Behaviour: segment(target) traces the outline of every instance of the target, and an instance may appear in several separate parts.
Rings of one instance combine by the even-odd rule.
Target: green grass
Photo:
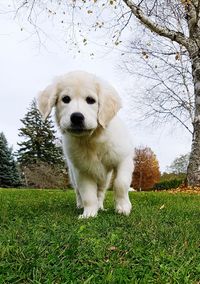
[[[1,189],[0,194],[0,283],[32,283],[36,284],[57,283],[111,283],[115,284],[122,283],[199,283],[200,279],[200,196],[182,194],[174,195],[167,193],[130,193],[133,206],[133,211],[129,217],[121,216],[114,212],[113,195],[109,192],[106,199],[107,212],[100,212],[97,218],[85,220],[78,220],[77,218],[81,211],[75,208],[75,197],[72,191],[67,192],[48,190],[33,190]],[[164,203],[164,208],[160,209]]]

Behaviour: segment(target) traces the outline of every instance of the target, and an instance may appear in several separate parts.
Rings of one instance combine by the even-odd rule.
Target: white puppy
[[[60,77],[51,85],[46,88],[39,96],[38,103],[39,109],[44,119],[50,114],[52,107],[55,106],[57,123],[62,133],[63,139],[63,147],[66,157],[70,176],[73,187],[75,188],[77,200],[77,206],[84,209],[83,213],[80,217],[86,218],[96,216],[99,209],[103,209],[103,204],[106,188],[107,190],[113,173],[113,185],[117,212],[127,215],[131,212],[131,204],[129,199],[128,192],[132,177],[133,167],[133,147],[127,131],[121,121],[116,115],[121,106],[120,98],[114,88],[94,75],[81,71],[74,71]]]

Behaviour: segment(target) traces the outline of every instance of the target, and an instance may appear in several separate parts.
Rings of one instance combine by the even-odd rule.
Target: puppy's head
[[[106,128],[121,106],[120,98],[114,88],[108,84],[102,81],[95,76],[86,72],[79,71],[75,71],[67,74],[56,79],[56,81],[39,94],[38,105],[40,111],[44,119],[46,119],[50,113],[52,108],[55,106],[57,123],[63,133],[67,132],[77,136],[91,134],[94,130],[100,126]]]

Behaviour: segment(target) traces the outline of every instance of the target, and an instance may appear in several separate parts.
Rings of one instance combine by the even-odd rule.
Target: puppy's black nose
[[[84,118],[83,114],[79,112],[74,112],[76,113],[72,113],[70,117],[70,119],[73,125],[77,126],[81,126],[83,123],[84,122]]]

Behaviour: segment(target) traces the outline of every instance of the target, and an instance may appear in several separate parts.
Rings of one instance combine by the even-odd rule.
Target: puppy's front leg
[[[108,173],[106,177],[105,181],[99,184],[97,193],[98,201],[98,205],[99,209],[104,210],[104,204],[103,206],[106,190],[108,189],[111,182],[112,174],[113,172],[112,171]]]
[[[116,205],[116,211],[119,213],[126,214],[124,215],[129,215],[132,207],[131,203],[129,199],[128,190],[130,186],[132,177],[133,165],[133,163],[132,158],[126,158],[118,167],[116,171],[116,176],[114,182],[114,189]]]
[[[81,174],[79,174],[78,181],[78,186],[79,192],[81,196],[83,206],[84,210],[82,215],[79,216],[79,218],[85,218],[94,217],[97,215],[98,211],[98,206],[97,189],[97,185],[94,181],[87,177]]]
[[[76,200],[77,208],[83,208],[82,200],[78,189],[77,180],[78,173],[76,169],[73,166],[69,159],[67,161],[68,167],[68,171],[71,183],[72,184],[76,194]]]

